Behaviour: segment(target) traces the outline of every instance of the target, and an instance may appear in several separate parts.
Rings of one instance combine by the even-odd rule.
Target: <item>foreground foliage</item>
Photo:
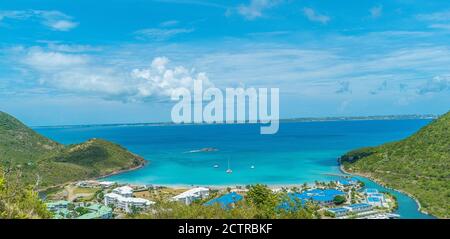
[[[25,186],[19,182],[18,177],[18,173],[12,173],[10,172],[6,173],[0,170],[1,174],[0,175],[0,219],[14,219],[37,218],[51,218],[51,213],[47,211],[45,204],[38,198],[37,192],[33,190],[33,188],[29,186]]]
[[[450,218],[450,112],[449,112],[423,128],[415,134],[401,141],[382,145],[378,147],[365,148],[353,151],[348,153],[341,158],[344,168],[350,172],[360,173],[375,178],[390,187],[404,191],[412,195],[418,199],[424,211],[428,212],[436,216],[446,218]]]

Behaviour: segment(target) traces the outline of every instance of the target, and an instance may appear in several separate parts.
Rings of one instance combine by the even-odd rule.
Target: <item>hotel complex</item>
[[[136,210],[142,210],[155,203],[154,202],[146,199],[140,198],[136,198],[132,197],[133,193],[133,189],[128,186],[125,186],[114,189],[112,193],[104,194],[104,203],[106,206],[110,206],[121,209],[128,213],[130,213]]]
[[[249,188],[237,187],[233,189],[216,189],[218,197],[211,197],[211,189],[204,187],[195,187],[173,196],[175,191],[164,187],[120,185],[113,182],[106,182],[85,181],[74,185],[87,191],[87,187],[96,192],[90,203],[85,201],[79,203],[62,200],[47,203],[47,208],[54,213],[54,218],[98,219],[121,218],[131,213],[148,209],[152,205],[156,203],[150,200],[162,190],[170,191],[165,200],[181,203],[190,206],[193,202],[210,198],[208,202],[202,202],[202,206],[211,206],[218,205],[226,210],[236,207],[240,202],[245,200]],[[278,205],[279,210],[293,211],[312,203],[319,207],[325,217],[342,218],[378,218],[395,217],[395,214],[389,214],[392,210],[394,201],[389,197],[373,188],[366,188],[358,180],[351,178],[345,178],[327,183],[317,183],[313,185],[305,186],[302,191],[295,188],[271,188],[274,193],[286,192],[287,198]],[[98,203],[103,201],[103,205]]]
[[[172,198],[173,201],[176,201],[181,202],[187,205],[191,204],[192,202],[196,200],[203,199],[209,196],[209,190],[208,188],[200,187],[196,187],[198,188],[194,188],[182,193]]]

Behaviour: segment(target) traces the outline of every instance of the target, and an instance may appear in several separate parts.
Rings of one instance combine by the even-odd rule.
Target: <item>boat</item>
[[[232,169],[231,171],[229,160],[228,161],[228,170],[227,168],[226,173],[231,174],[232,173]]]
[[[220,165],[216,164],[212,167],[217,168],[219,168],[219,166]]]
[[[250,168],[253,169],[256,167],[253,165],[252,164]]]

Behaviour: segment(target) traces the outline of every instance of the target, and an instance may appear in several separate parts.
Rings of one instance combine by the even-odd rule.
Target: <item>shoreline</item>
[[[339,168],[341,172],[348,175],[352,175],[356,176],[363,177],[372,181],[386,188],[406,195],[414,200],[418,208],[416,209],[421,213],[435,217],[436,216],[432,215],[425,211],[423,211],[422,206],[417,198],[409,193],[398,189],[393,188],[388,186],[383,182],[378,179],[377,179],[372,176],[366,174],[356,173],[351,173],[345,170],[343,165],[340,161],[340,158],[339,161]]]
[[[144,162],[143,163],[135,167],[130,168],[121,170],[116,170],[108,174],[97,177],[90,179],[96,180],[112,176],[123,173],[132,171],[137,170],[144,167],[145,166],[149,164],[149,161],[148,161],[144,159],[143,158]]]
[[[91,180],[98,180],[107,177],[123,173],[136,170],[141,168],[148,164],[148,161],[144,159],[144,162],[141,164],[135,167],[130,168],[121,170],[116,170],[108,174],[96,177],[89,178],[72,181],[70,181],[55,185],[39,189],[35,190],[39,193],[44,192],[51,189],[65,186],[69,184],[70,184],[82,181]]]
[[[146,186],[144,185],[155,187],[163,187],[177,189],[188,189],[198,187],[204,187],[212,189],[219,189],[236,188],[241,187],[239,188],[244,189],[249,185],[253,185],[258,184],[258,183],[244,184],[230,184],[224,185],[202,184],[150,184],[140,183],[126,182],[116,181],[112,180],[115,182],[119,184],[129,185],[134,186]],[[269,184],[259,183],[261,184],[265,185],[269,188],[273,189],[284,188],[282,187],[289,188],[296,187],[300,188],[304,185],[303,183],[299,184]],[[308,187],[312,187],[316,184],[314,183],[307,183]]]

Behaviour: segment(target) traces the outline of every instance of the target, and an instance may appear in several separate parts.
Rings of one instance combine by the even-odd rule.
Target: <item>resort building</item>
[[[378,190],[377,189],[369,188],[365,190],[366,198],[366,202],[371,205],[373,206],[384,207],[386,202],[386,201],[383,194],[378,192]]]
[[[204,205],[209,206],[213,205],[218,204],[223,208],[225,209],[229,209],[233,207],[239,201],[243,199],[243,196],[240,195],[235,192],[231,192],[222,196],[209,201],[204,204]]]
[[[383,202],[380,198],[376,197],[367,197],[367,200],[366,198],[367,203],[375,207],[383,207]]]
[[[368,204],[373,205],[371,206],[376,206],[383,207],[385,202],[385,199],[383,194],[379,193],[369,193],[371,194],[367,194],[366,200]]]
[[[359,204],[354,204],[344,207],[350,210],[349,211],[357,213],[362,212],[368,211],[372,210],[372,206],[366,203],[357,203]]]
[[[133,211],[133,209],[144,209],[151,205],[155,203],[149,200],[141,198],[126,197],[116,193],[109,193],[105,195],[104,196],[104,203],[106,206],[110,206],[110,205],[123,210],[128,213],[134,212]]]
[[[51,211],[53,212],[53,217],[51,218],[56,219],[64,219],[71,218],[73,214],[71,211],[66,208],[62,208],[64,209],[59,209],[55,211]]]
[[[68,209],[68,205],[71,203],[68,201],[63,200],[59,201],[46,203],[46,206],[49,211],[53,213],[53,218],[56,219],[64,219],[70,217],[71,213]]]
[[[181,202],[187,205],[191,204],[192,202],[196,200],[203,199],[209,196],[209,189],[207,188],[201,187],[197,187],[184,192],[178,195],[173,197],[172,200],[175,201]]]
[[[350,210],[348,208],[342,207],[338,207],[340,208],[330,208],[326,210],[331,213],[337,217],[341,217],[347,215]]]
[[[123,186],[121,187],[115,188],[113,191],[113,193],[115,193],[124,197],[132,197],[133,191],[133,189],[131,187],[127,186]]]
[[[341,179],[336,181],[337,185],[344,187],[354,186],[355,185],[358,183],[358,180],[353,178],[343,178],[345,179]]]
[[[380,192],[376,189],[372,188],[366,188],[368,189],[364,189],[366,190],[364,191],[367,196],[370,196],[370,194],[375,194]]]
[[[84,188],[90,188],[98,186],[98,182],[94,180],[89,180],[85,181],[81,181],[77,183],[76,182],[76,186]]]
[[[63,200],[59,201],[46,203],[47,209],[52,212],[54,212],[63,209],[67,209],[70,202],[68,201]]]
[[[301,198],[305,199],[309,199],[314,201],[322,205],[330,205],[334,203],[334,198],[339,195],[341,196],[345,196],[346,194],[347,193],[334,189],[323,189],[325,190],[319,189],[312,189],[314,190],[310,190],[303,192]]]
[[[77,219],[111,219],[113,214],[112,213],[112,209],[106,206],[99,204],[93,204],[87,207],[86,207],[89,211],[89,213],[84,214],[78,217]]]
[[[113,186],[114,184],[115,186],[115,182],[105,181],[101,181],[103,182],[99,182],[99,185],[103,188],[109,188]]]
[[[245,188],[234,188],[233,190],[232,188],[230,192],[243,193],[247,193],[249,190]]]
[[[333,189],[311,189],[313,190],[308,190],[301,193],[289,193],[288,195],[289,199],[286,201],[281,203],[280,208],[287,210],[295,210],[299,206],[303,206],[306,202],[311,201],[318,203],[323,206],[330,205],[334,204],[334,198],[339,195],[344,196],[347,194],[339,190]]]

